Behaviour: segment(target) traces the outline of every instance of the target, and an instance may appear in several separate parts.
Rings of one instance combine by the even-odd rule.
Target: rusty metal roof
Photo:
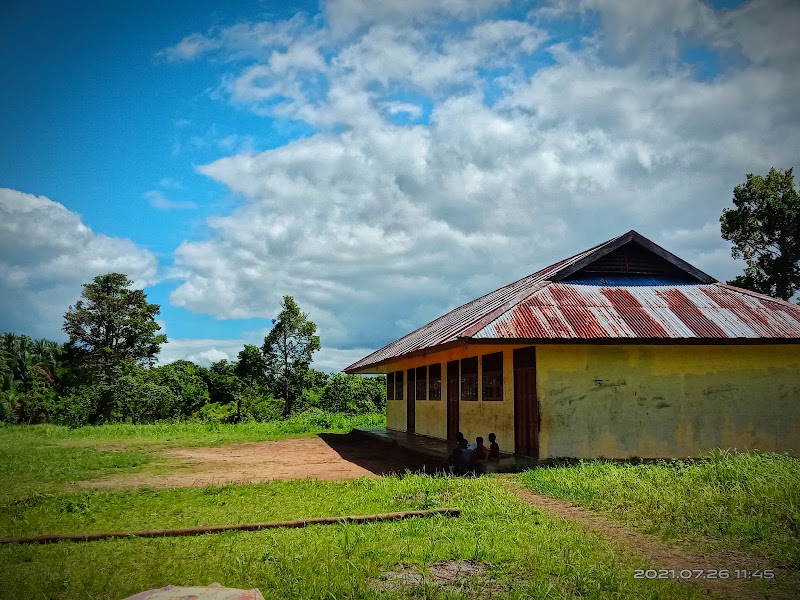
[[[721,284],[643,285],[595,285],[553,282],[489,322],[472,336],[479,339],[512,338],[552,340],[557,339],[615,339],[648,340],[667,339],[702,340],[767,338],[772,339],[800,338],[800,307],[752,294]]]
[[[371,367],[411,354],[469,339],[508,341],[517,339],[549,341],[658,340],[753,340],[760,339],[800,341],[800,307],[762,295],[723,284],[634,232],[629,232],[492,292],[457,308],[347,367],[344,372],[365,372]],[[614,274],[604,275],[588,265],[610,264],[623,248],[634,243],[639,251],[653,254],[654,273]],[[673,272],[665,273],[661,264],[667,264]]]

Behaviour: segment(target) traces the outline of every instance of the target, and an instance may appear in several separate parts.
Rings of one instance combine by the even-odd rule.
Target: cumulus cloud
[[[171,296],[172,303],[222,318],[275,317],[282,295],[290,293],[319,325],[323,346],[349,350],[378,347],[456,305],[571,254],[633,228],[722,280],[734,276],[742,268],[729,257],[730,246],[719,237],[718,217],[746,173],[793,166],[800,117],[793,107],[800,91],[799,42],[788,35],[782,44],[760,44],[767,29],[782,19],[797,22],[798,6],[751,3],[734,10],[715,11],[699,0],[633,10],[630,3],[608,0],[554,3],[517,20],[491,16],[496,3],[371,3],[350,0],[325,4],[327,23],[287,44],[225,72],[223,87],[230,101],[276,117],[304,121],[316,128],[316,135],[263,153],[242,152],[199,167],[200,172],[230,188],[243,201],[233,213],[209,219],[208,239],[183,243],[175,252],[176,267],[186,276]],[[688,44],[719,57],[719,71],[701,78],[681,56]],[[579,39],[564,41],[556,26],[599,14],[600,28]],[[435,16],[448,14],[461,19],[458,27],[439,27]],[[398,126],[391,117],[407,113],[415,123]]]
[[[125,239],[111,237],[96,233],[83,223],[80,216],[48,198],[3,188],[0,192],[0,330],[52,338],[61,329],[63,314],[80,296],[82,284],[89,282],[97,275],[113,272],[126,273],[138,288],[154,284],[157,276],[157,259],[152,253]]]
[[[187,360],[206,367],[221,360],[235,361],[239,352],[243,349],[245,343],[256,343],[256,341],[246,341],[239,339],[182,338],[170,338],[167,343],[162,345],[158,357],[158,364],[167,364],[179,360]]]
[[[510,0],[405,0],[401,2],[374,2],[370,0],[328,0],[325,4],[326,16],[332,33],[336,36],[346,36],[357,30],[383,23],[388,23],[400,26],[441,25],[446,21],[475,19],[497,8],[508,4]]]
[[[224,360],[231,362],[237,360],[238,354],[247,343],[261,347],[265,333],[260,335],[247,335],[234,339],[172,338],[163,345],[158,356],[158,364],[166,364],[179,360],[187,360],[208,368],[212,363]],[[324,347],[314,355],[313,368],[330,373],[341,371],[346,366],[355,362],[371,351],[367,348],[340,349],[329,347]]]
[[[313,22],[300,12],[288,20],[276,22],[241,23],[225,28],[211,30],[207,34],[194,33],[184,38],[178,43],[159,52],[158,56],[172,62],[190,61],[224,49],[223,60],[237,60],[249,58],[263,58],[278,48],[286,48],[293,45],[300,36],[310,33],[316,28]]]

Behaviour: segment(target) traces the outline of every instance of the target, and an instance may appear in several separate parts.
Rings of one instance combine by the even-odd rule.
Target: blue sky
[[[319,325],[323,344],[317,366],[334,371],[454,306],[633,227],[718,278],[732,278],[740,269],[719,236],[718,217],[746,173],[795,166],[799,45],[794,38],[800,12],[796,2],[679,2],[648,5],[623,0],[394,2],[331,0],[323,3],[235,2],[227,3],[29,2],[0,9],[0,75],[4,84],[0,114],[0,233],[0,329],[59,339],[62,314],[94,275],[115,270],[127,273],[162,307],[160,318],[169,338],[162,359],[190,358],[203,363],[235,355],[244,343],[259,343],[284,294],[291,294]]]

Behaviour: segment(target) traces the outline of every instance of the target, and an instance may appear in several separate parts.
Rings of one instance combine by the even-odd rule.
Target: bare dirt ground
[[[430,462],[417,455],[392,446],[381,446],[379,452],[375,443],[352,435],[334,434],[322,434],[318,436],[263,442],[253,442],[214,447],[186,448],[158,452],[162,472],[148,471],[107,477],[80,482],[79,487],[95,489],[129,489],[143,487],[159,488],[170,487],[201,487],[231,483],[258,483],[272,481],[309,478],[323,480],[344,480],[362,477],[373,477],[398,472],[432,470]]]
[[[655,537],[634,531],[616,523],[596,512],[578,507],[567,501],[532,492],[522,488],[513,480],[504,478],[503,482],[507,488],[523,501],[548,513],[580,523],[586,528],[620,543],[625,547],[643,556],[641,569],[673,569],[677,574],[682,570],[703,570],[705,574],[711,571],[727,570],[731,576],[727,579],[677,579],[683,582],[691,583],[736,599],[748,600],[783,599],[788,600],[799,597],[776,590],[765,593],[755,590],[747,580],[735,578],[736,570],[775,569],[777,578],[788,576],[786,569],[770,563],[766,559],[728,552],[722,553],[700,552],[695,548],[691,553],[677,547],[665,544]]]

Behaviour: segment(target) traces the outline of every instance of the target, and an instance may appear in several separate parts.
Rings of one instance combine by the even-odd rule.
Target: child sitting
[[[496,437],[495,433],[490,433],[488,437],[490,442],[489,451],[489,460],[499,460],[500,454],[499,446],[496,441]]]

